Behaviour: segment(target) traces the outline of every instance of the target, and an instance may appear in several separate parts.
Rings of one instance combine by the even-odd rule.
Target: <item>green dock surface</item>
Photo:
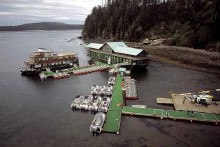
[[[126,106],[124,106],[122,110],[122,114],[138,115],[141,116],[150,116],[155,117],[166,118],[167,116],[167,111],[162,109],[145,108],[138,108]]]
[[[121,116],[123,100],[122,89],[121,90],[122,77],[118,75],[116,79],[116,82],[114,87],[114,91],[112,96],[112,100],[108,111],[107,114],[106,121],[104,125],[104,131],[106,132],[110,132],[119,134],[120,124],[121,120]]]
[[[209,122],[220,122],[220,115],[218,114],[207,113],[193,112],[193,114],[190,112],[185,111],[181,111],[167,110],[168,116],[171,119],[187,120],[194,121]]]
[[[156,117],[172,119],[177,120],[188,120],[193,121],[208,122],[212,122],[219,123],[220,121],[220,114],[203,113],[197,112],[193,112],[193,113],[186,111],[167,110],[160,109],[146,108],[138,108],[126,106],[124,106],[122,110],[122,114],[135,115],[143,116]]]

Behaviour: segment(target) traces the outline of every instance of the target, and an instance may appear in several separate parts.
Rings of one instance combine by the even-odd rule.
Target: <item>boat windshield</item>
[[[101,123],[101,118],[97,118],[95,122],[94,123],[95,126],[99,126]]]

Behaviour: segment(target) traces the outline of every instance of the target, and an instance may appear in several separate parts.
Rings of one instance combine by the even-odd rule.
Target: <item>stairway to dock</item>
[[[113,94],[112,96],[112,100],[109,109],[107,113],[107,115],[103,130],[104,132],[108,132],[115,133],[119,134],[121,120],[121,116],[123,103],[123,96],[121,86],[122,81],[122,77],[118,75],[116,78],[116,82],[114,88]]]

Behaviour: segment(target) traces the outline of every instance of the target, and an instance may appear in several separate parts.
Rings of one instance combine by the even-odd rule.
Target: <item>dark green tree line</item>
[[[87,16],[82,34],[85,38],[101,38],[114,40],[135,41],[140,41],[145,38],[155,37],[172,38],[168,43],[174,45],[188,46],[198,48],[204,48],[208,46],[219,42],[220,38],[220,17],[219,13],[220,9],[220,4],[219,0],[107,0],[104,6],[98,6],[94,7],[90,15]]]

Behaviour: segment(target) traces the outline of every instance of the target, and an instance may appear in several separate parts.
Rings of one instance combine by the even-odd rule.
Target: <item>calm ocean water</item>
[[[80,65],[86,65],[89,59],[85,48],[72,42],[68,42],[64,39],[80,36],[81,30],[73,31],[35,31],[13,32],[0,32],[0,130],[0,147],[51,147],[90,146],[187,146],[219,146],[220,141],[220,127],[213,124],[193,123],[178,121],[164,120],[141,117],[135,117],[123,116],[121,124],[120,135],[104,133],[96,137],[92,136],[89,131],[89,127],[93,119],[94,115],[89,113],[82,113],[78,111],[71,111],[70,104],[74,97],[79,94],[90,94],[90,89],[93,84],[106,85],[108,78],[108,72],[102,72],[79,76],[71,76],[70,78],[61,80],[51,80],[42,81],[37,77],[29,77],[21,76],[19,70],[25,60],[27,60],[29,55],[40,47],[48,48],[55,51],[73,51],[78,53],[80,58]],[[151,62],[145,73],[132,73],[133,78],[137,79],[140,93],[140,99],[136,101],[127,101],[127,105],[136,104],[145,104],[149,107],[170,109],[174,108],[170,106],[156,105],[156,97],[168,97],[170,90],[177,92],[194,92],[203,89],[211,89],[220,88],[220,76],[214,74],[185,69],[161,63]],[[76,41],[81,42],[81,40]]]

